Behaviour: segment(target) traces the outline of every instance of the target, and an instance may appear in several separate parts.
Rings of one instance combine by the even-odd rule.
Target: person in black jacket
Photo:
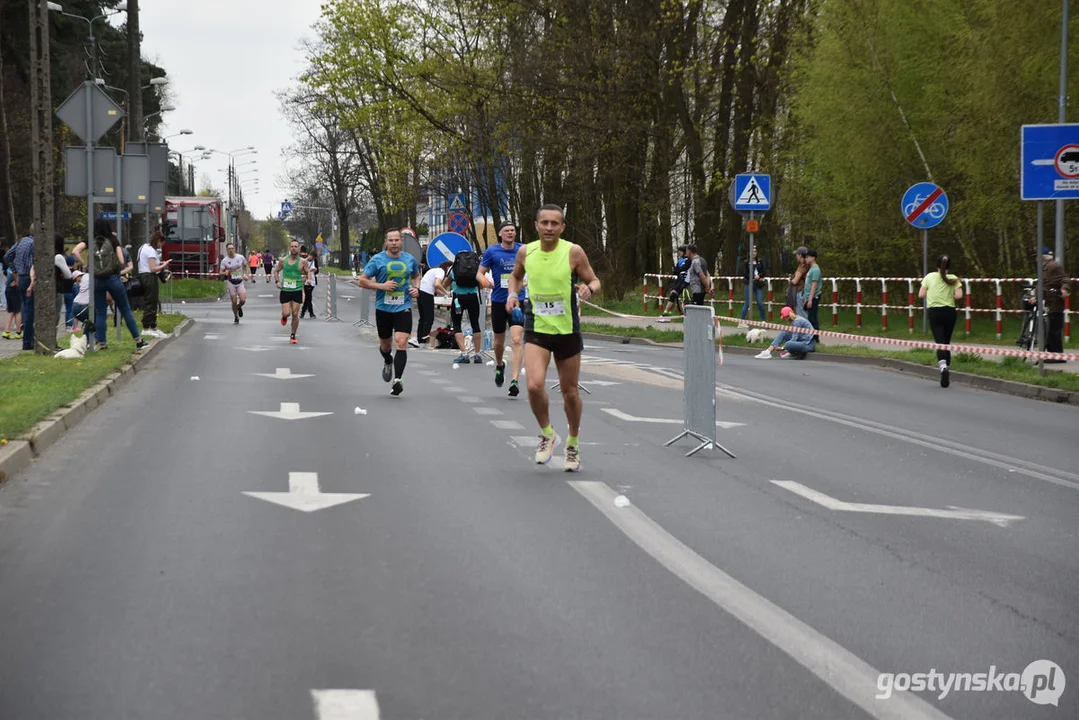
[[[765,284],[765,275],[763,263],[759,258],[758,246],[754,246],[752,262],[748,260],[744,263],[743,272],[743,278],[745,282],[745,299],[743,308],[739,320],[745,320],[750,310],[751,296],[755,297],[761,323],[765,321],[766,315],[763,300],[763,295]]]

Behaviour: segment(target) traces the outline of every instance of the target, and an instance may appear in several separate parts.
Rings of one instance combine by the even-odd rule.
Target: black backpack
[[[461,287],[478,287],[478,270],[480,263],[480,258],[477,253],[470,251],[458,252],[454,258],[452,271],[454,282]]]
[[[438,349],[454,349],[457,347],[454,333],[451,329],[445,328],[439,328],[434,332],[436,347]]]

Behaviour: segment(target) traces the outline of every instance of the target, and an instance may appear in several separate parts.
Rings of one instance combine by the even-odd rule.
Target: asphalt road
[[[243,322],[234,327],[225,303],[183,306],[198,325],[0,494],[0,719],[147,718],[630,719],[945,717],[962,718],[1073,718],[1079,716],[1079,471],[1074,437],[1075,409],[935,383],[877,369],[728,355],[718,371],[718,438],[737,458],[709,450],[687,459],[690,442],[662,446],[679,431],[683,392],[681,351],[588,342],[581,377],[586,387],[581,474],[530,463],[535,426],[524,397],[512,401],[493,384],[493,367],[452,367],[449,353],[411,350],[404,396],[390,398],[370,331],[354,328],[355,301],[341,300],[342,323],[304,320],[297,347],[289,346],[267,286],[258,283]],[[1059,706],[1033,703],[1023,691],[884,692],[879,673],[1019,673],[1042,658],[1060,667],[1028,687],[1042,704],[1059,694]],[[277,500],[318,502],[315,491],[367,495],[306,513],[246,493],[286,493]],[[283,403],[323,415],[290,420],[252,413],[280,411]],[[555,393],[551,412],[562,435],[566,425]],[[280,367],[306,378],[274,378]]]

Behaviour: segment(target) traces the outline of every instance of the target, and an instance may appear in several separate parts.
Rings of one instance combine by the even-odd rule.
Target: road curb
[[[189,317],[175,328],[170,337],[159,340],[133,360],[86,390],[67,406],[59,409],[18,438],[0,448],[0,484],[7,482],[71,430],[111,395],[116,393],[142,368],[159,353],[163,347],[182,335],[196,322]]]
[[[1064,390],[1014,381],[962,372],[953,371],[950,375],[952,383],[989,391],[1045,401],[1079,406],[1079,392]],[[814,353],[810,362],[825,362],[876,367],[902,372],[930,379],[940,378],[938,368],[892,358],[846,355],[831,355],[824,353]],[[596,333],[583,333],[584,338],[626,344],[648,345],[653,347],[682,348],[682,343],[659,343],[648,339]],[[760,353],[759,349],[740,346],[724,346],[723,353],[752,356]]]

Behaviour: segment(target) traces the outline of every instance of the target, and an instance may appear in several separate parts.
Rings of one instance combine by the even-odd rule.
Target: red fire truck
[[[213,273],[223,255],[226,236],[225,217],[221,200],[216,197],[166,197],[165,212],[162,229],[165,239],[162,255],[164,259],[171,259],[170,270],[179,277]]]

